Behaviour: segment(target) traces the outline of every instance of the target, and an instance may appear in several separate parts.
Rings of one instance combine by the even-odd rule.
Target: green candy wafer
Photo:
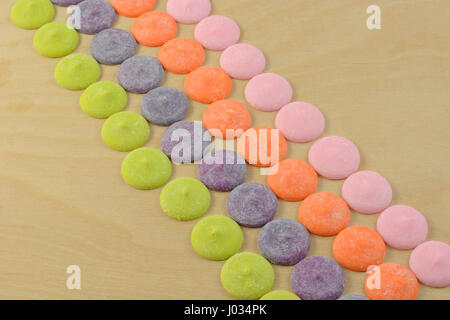
[[[219,261],[227,259],[239,251],[243,242],[243,233],[239,225],[235,221],[228,217],[223,215],[211,215],[200,220],[194,227],[191,234],[191,243],[195,251],[201,256],[207,259]]]
[[[107,118],[114,114],[123,110],[127,104],[128,98],[126,91],[117,83],[110,81],[99,81],[89,86],[83,93],[80,98],[80,105],[85,113],[95,118]]]
[[[78,45],[79,39],[78,32],[74,29],[61,22],[52,22],[44,25],[37,30],[33,38],[33,42],[35,50],[46,57],[55,58],[64,56],[74,51]]]
[[[10,13],[10,17],[14,24],[22,28],[27,29],[35,29],[39,28],[53,19],[55,15],[55,10],[53,4],[48,0],[18,0],[13,6]]]
[[[185,177],[173,180],[166,185],[162,190],[160,196],[160,204],[162,209],[169,217],[183,221],[193,220],[203,215],[209,208],[211,199],[210,192],[203,183],[196,179]]]
[[[170,178],[172,171],[172,164],[168,157],[159,149],[148,147],[144,147],[135,150],[128,154],[122,163],[122,169],[121,167],[122,176],[126,183],[137,189],[148,190],[157,188],[163,185]]]
[[[95,59],[88,55],[75,53],[65,57],[56,66],[54,74],[57,83],[63,87],[70,90],[81,90],[85,89],[90,85],[98,80],[101,72],[99,64]]]
[[[137,113],[128,111],[121,111],[123,112],[116,113],[111,116],[104,122],[101,133],[103,141],[110,147],[115,150],[124,152],[131,151],[144,145],[148,140],[150,133],[150,128],[147,120]]]
[[[262,298],[261,296],[260,300],[301,300],[298,296],[293,293],[289,291],[283,290],[275,290],[265,294]]]
[[[226,261],[221,270],[221,282],[227,292],[237,299],[248,300],[254,300],[260,298],[271,290],[274,282],[274,271],[272,265],[263,257],[255,253],[246,252],[236,254]]]

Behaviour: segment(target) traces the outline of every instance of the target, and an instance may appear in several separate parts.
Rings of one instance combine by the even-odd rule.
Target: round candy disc
[[[138,1],[134,0],[112,0],[112,4],[115,10],[120,14],[129,17],[137,17],[144,13],[152,10],[156,4],[156,0],[142,0]]]
[[[369,266],[381,264],[383,261],[385,254],[386,248],[383,240],[379,234],[373,230],[365,226],[351,226],[341,231],[334,240],[332,249],[335,257],[339,264],[345,268],[355,271],[365,272]]]
[[[237,23],[232,19],[228,17],[219,15],[212,15],[201,20],[197,25],[194,33],[195,39],[201,43],[206,49],[219,51],[225,49],[239,41],[240,35],[240,29]]]
[[[181,121],[187,114],[189,102],[185,94],[177,89],[170,87],[160,87],[149,91],[144,97],[142,102],[141,109],[142,114],[146,119],[152,123],[163,126],[168,126],[178,121]]]
[[[220,67],[233,78],[243,80],[248,80],[261,73],[264,71],[266,64],[266,60],[262,51],[250,44],[235,44],[235,45],[228,47],[222,54],[220,58]]]
[[[409,265],[411,269],[422,284],[432,287],[442,288],[450,286],[450,246],[445,243],[437,241],[428,241],[416,247],[412,252],[410,256]]]
[[[177,22],[185,24],[196,24],[201,20],[209,15],[211,11],[211,4],[210,0],[168,0],[166,8],[167,11]]]
[[[54,4],[62,6],[69,6],[74,5],[79,3],[84,0],[51,0]]]
[[[123,112],[116,113],[109,117],[104,123],[102,129],[102,139],[108,146],[115,150],[124,152],[133,150],[142,146],[147,142],[150,132],[149,126],[146,120],[140,115],[138,113],[126,111],[121,111]]]
[[[121,170],[122,172],[122,176],[126,183],[137,189],[148,190],[157,188],[165,184],[170,177],[172,172],[172,166],[170,161],[164,153],[159,149],[148,147],[144,147],[135,150],[128,154],[123,161]]]
[[[299,221],[312,233],[321,236],[332,236],[337,234],[346,227],[350,220],[350,211],[345,201],[338,196],[334,194],[326,192],[319,192],[311,195],[301,202],[298,212]]]
[[[323,132],[325,128],[325,119],[320,110],[311,104],[303,102],[294,102],[286,105],[278,111],[275,122],[277,127],[285,137],[286,139],[294,142],[303,143],[311,141],[319,137]]]
[[[373,268],[367,275],[365,283],[365,290],[368,297],[372,300],[415,300],[418,293],[418,283],[416,277],[410,270],[403,266],[395,263],[385,263]]]
[[[213,151],[204,156],[198,168],[199,179],[211,190],[223,192],[227,192],[232,190],[236,187],[244,182],[247,174],[247,166],[244,159],[242,159],[236,152],[229,150],[213,150]]]
[[[191,243],[195,251],[201,256],[207,259],[218,261],[227,259],[239,251],[243,242],[243,232],[237,223],[228,217],[221,215],[212,215],[200,220],[194,227],[191,234]]]
[[[291,292],[284,290],[275,290],[265,294],[262,298],[261,296],[260,300],[301,300],[298,296]]]
[[[47,57],[53,58],[65,56],[75,50],[78,44],[79,38],[76,30],[67,26],[67,24],[60,22],[53,22],[46,24],[37,30],[33,39],[34,48],[41,54]]]
[[[267,127],[254,127],[249,129],[238,139],[237,148],[239,154],[251,165],[259,167],[268,167],[273,166],[285,158],[287,151],[287,144],[285,139],[279,130]],[[279,142],[276,144],[272,144],[272,141]]]
[[[77,5],[80,13],[80,19],[78,28],[80,32],[87,34],[95,34],[103,30],[111,27],[114,23],[116,18],[116,14],[114,9],[109,3],[102,0],[85,0]]]
[[[354,294],[349,294],[347,295],[341,296],[341,297],[336,300],[369,300],[368,298],[360,295]]]
[[[287,159],[280,162],[275,166],[267,177],[267,184],[272,191],[281,199],[287,201],[298,201],[303,200],[316,190],[318,183],[317,175],[312,167],[307,163],[301,160],[295,159]]]
[[[90,52],[95,59],[100,63],[107,65],[116,65],[121,63],[135,54],[137,48],[137,44],[132,34],[126,30],[118,29],[106,29],[95,35],[90,44]]]
[[[195,40],[188,38],[176,38],[166,42],[161,48],[158,54],[158,59],[166,70],[178,74],[186,74],[201,66],[205,60],[205,52],[200,43]]]
[[[117,76],[119,84],[129,92],[141,94],[145,93],[161,85],[164,79],[164,71],[159,61],[155,58],[148,56],[134,56],[124,61],[119,67]]]
[[[161,147],[164,153],[171,158],[174,163],[191,163],[202,159],[204,154],[208,153],[211,145],[211,136],[205,128],[199,122],[187,121],[182,121],[176,122],[166,129],[161,139]]]
[[[342,196],[349,206],[355,211],[366,214],[372,214],[381,212],[388,207],[392,200],[392,189],[388,181],[378,173],[370,171],[360,171],[353,174],[346,179],[342,187]]]
[[[426,220],[422,214],[412,207],[401,205],[395,205],[384,210],[378,218],[377,223],[377,231],[388,245],[396,249],[405,250],[413,249],[425,241],[428,233],[428,225]]]
[[[168,183],[162,190],[160,196],[160,204],[162,209],[168,216],[177,220],[184,221],[193,220],[203,215],[209,208],[211,199],[209,191],[199,180],[185,177],[187,178],[177,178]]]
[[[202,121],[204,126],[210,133],[212,135],[221,139],[233,139],[241,136],[251,125],[251,117],[250,113],[245,106],[238,102],[233,100],[228,100],[226,99],[217,101],[209,105],[205,110],[203,114]]]
[[[68,56],[59,61],[55,69],[54,75],[58,84],[67,89],[72,90],[81,90],[86,88],[99,79],[101,71],[97,61],[90,56],[85,54],[79,54],[75,53]]]
[[[343,271],[337,263],[330,259],[320,256],[312,256],[304,259],[295,266],[291,274],[291,285],[293,290],[301,299],[308,300],[336,300],[343,293],[345,286],[345,276]]]
[[[310,246],[310,236],[308,231],[299,223],[290,219],[277,219],[266,224],[259,233],[258,238],[258,247],[264,257],[265,257],[272,263],[280,265],[294,265],[307,256]]]
[[[270,263],[263,257],[257,254],[248,252],[243,252],[235,255],[226,261],[221,270],[221,282],[227,292],[235,298],[243,300],[254,300],[260,298],[271,290],[274,282],[274,271]]]
[[[184,88],[187,94],[191,99],[202,103],[209,104],[219,100],[225,99],[231,91],[232,87],[232,82],[229,76],[224,71],[219,68],[211,66],[202,66],[189,73],[185,80]]]
[[[293,89],[287,80],[279,75],[271,73],[264,73],[256,76],[247,83],[245,90],[245,97],[249,104],[256,109],[263,111],[276,111],[290,102],[293,94]]]
[[[48,0],[18,0],[13,6],[11,10],[10,17],[14,24],[22,28],[27,29],[35,29],[39,28],[49,22],[54,18],[55,14],[55,10],[53,4]]]
[[[230,217],[241,225],[248,227],[261,227],[273,219],[278,209],[278,201],[274,193],[264,185],[256,183],[244,183],[234,189],[229,195],[227,201],[227,207]]]
[[[83,93],[80,98],[80,103],[81,107],[85,113],[95,118],[107,118],[112,115],[123,110],[127,104],[128,98],[124,89],[116,83],[111,81],[99,81],[89,86]]]
[[[152,12],[147,12],[139,16],[133,23],[131,31],[134,36],[139,43],[145,46],[153,47],[162,45],[176,36],[178,27],[175,20],[169,15],[163,12],[151,11]]]
[[[316,171],[322,176],[329,179],[344,179],[357,171],[360,163],[360,155],[356,146],[350,141],[345,138],[336,136],[328,136],[330,137],[325,137],[315,142],[310,149],[308,155],[309,161]]]

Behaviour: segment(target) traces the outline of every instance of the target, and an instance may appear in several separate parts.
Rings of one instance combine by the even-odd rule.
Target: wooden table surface
[[[52,71],[59,60],[42,57],[34,51],[32,41],[34,32],[18,28],[8,19],[13,0],[0,2],[0,254],[0,298],[65,299],[229,299],[218,278],[223,262],[206,261],[195,254],[190,245],[190,232],[195,222],[177,222],[164,215],[159,206],[159,190],[137,191],[122,182],[120,167],[125,154],[111,150],[102,143],[100,132],[103,121],[90,118],[79,107],[80,92],[67,91],[56,85]],[[327,124],[325,135],[341,135],[353,140],[359,147],[362,157],[361,169],[377,170],[391,182],[394,192],[393,204],[408,204],[423,212],[429,223],[429,239],[450,243],[448,203],[450,199],[450,18],[450,2],[443,0],[289,0],[277,1],[255,0],[213,0],[213,13],[230,16],[238,22],[243,32],[241,40],[261,48],[268,58],[267,71],[284,75],[295,88],[294,99],[316,104],[326,116]],[[382,10],[382,30],[368,30],[366,8],[375,2]],[[347,285],[345,293],[363,294],[364,274],[346,270]],[[332,257],[331,246],[333,239],[313,236],[310,254]],[[436,289],[420,285],[419,299],[450,299],[450,288]],[[81,267],[81,290],[68,290],[66,269],[70,264]],[[292,267],[275,266],[276,279],[274,289],[290,289],[289,278]],[[226,194],[213,192],[209,214],[226,214]],[[273,126],[276,113],[263,113],[250,108],[254,125]],[[410,252],[388,248],[385,260],[407,266]],[[244,228],[245,239],[242,251],[257,251],[256,241],[259,230]],[[296,218],[299,203],[281,202],[277,218]],[[310,145],[289,143],[287,157],[305,159]],[[367,216],[352,212],[351,225],[375,226],[377,215]],[[318,190],[339,193],[343,181],[330,181],[320,178]],[[174,177],[197,175],[195,165],[174,166]],[[232,98],[245,103],[243,96],[244,81],[233,80]],[[200,119],[205,106],[191,101],[187,119]],[[184,75],[167,74],[164,85],[183,88]],[[149,146],[158,147],[164,128],[152,125]],[[142,95],[130,94],[127,110],[139,111]],[[102,66],[102,80],[116,78],[117,66]],[[130,30],[133,19],[120,16],[114,26]],[[251,167],[247,181],[265,182],[257,169]],[[83,35],[77,52],[87,53],[91,36]],[[217,65],[220,53],[208,51],[206,65]],[[179,36],[192,37],[194,26],[180,25]],[[139,46],[138,54],[156,56],[158,49]],[[57,7],[56,21],[67,20],[65,8]],[[159,0],[157,10],[165,11],[165,1]]]

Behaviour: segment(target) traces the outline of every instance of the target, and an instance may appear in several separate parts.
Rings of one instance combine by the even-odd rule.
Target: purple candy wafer
[[[66,6],[75,5],[79,3],[84,0],[51,0],[51,2],[57,5],[64,6]]]
[[[111,4],[108,3],[103,0],[84,0],[77,5],[79,12],[79,25],[77,29],[81,32],[87,34],[95,34],[103,30],[111,27],[114,23],[116,18],[116,14],[114,9]]]
[[[170,87],[160,87],[149,91],[144,97],[142,102],[141,109],[142,114],[149,122],[163,126],[168,126],[178,121],[181,121],[187,114],[189,102],[185,94],[177,89]]]
[[[244,182],[247,174],[247,166],[244,159],[235,152],[230,150],[214,150],[204,157],[198,168],[199,179],[211,190],[223,192],[227,192],[232,190],[236,187]]]
[[[158,59],[147,56],[134,56],[124,61],[119,67],[117,78],[120,85],[125,89],[130,92],[142,94],[147,92],[159,86],[164,81],[164,71]]]
[[[90,44],[90,53],[98,62],[107,65],[113,65],[120,64],[127,59],[131,57],[135,54],[137,48],[137,44],[135,39],[131,33],[122,29],[106,29],[95,35]]]
[[[335,300],[340,297],[344,290],[345,286],[345,276],[341,267],[334,261],[328,258],[320,256],[312,256],[304,259],[295,266],[291,274],[291,286],[294,292],[301,298],[305,300]]]
[[[258,247],[264,257],[265,257],[272,263],[280,265],[294,265],[306,257],[310,248],[310,235],[306,228],[298,222],[290,219],[277,219],[266,224],[259,233],[258,238]]]
[[[241,225],[248,227],[261,227],[273,219],[278,209],[278,200],[274,193],[267,186],[257,183],[244,183],[233,190],[228,197],[227,202],[227,207],[230,217]]]
[[[202,126],[201,122],[196,121],[196,122],[184,120],[182,121],[176,122],[166,129],[161,140],[161,147],[164,153],[171,158],[174,163],[190,163],[201,160],[204,154],[208,153],[211,145],[211,136],[207,130]]]

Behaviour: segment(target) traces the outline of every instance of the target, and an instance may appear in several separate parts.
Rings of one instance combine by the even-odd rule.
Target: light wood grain
[[[158,201],[159,191],[136,191],[121,180],[120,167],[124,154],[109,149],[101,142],[100,131],[103,121],[90,118],[81,111],[78,101],[81,92],[71,92],[58,87],[53,78],[53,70],[59,59],[48,59],[37,54],[32,47],[33,31],[21,30],[9,21],[9,11],[14,0],[0,1],[1,52],[0,62],[0,298],[113,299],[230,299],[220,284],[219,275],[222,263],[203,260],[190,248],[190,231],[195,222],[180,223],[170,219],[161,212]],[[295,99],[313,103],[323,111],[327,120],[326,135],[342,135],[354,141],[360,149],[362,156],[361,168],[378,171],[389,179],[394,189],[393,203],[412,205],[425,214],[430,226],[429,238],[450,243],[448,204],[450,199],[450,89],[450,2],[437,0],[289,0],[277,1],[255,0],[215,0],[213,12],[233,17],[243,29],[242,40],[263,49],[269,61],[267,71],[284,75],[295,86]],[[366,28],[366,7],[374,2],[382,7],[382,30],[370,31]],[[66,267],[72,264],[80,265],[82,273],[82,290],[66,290]],[[331,257],[332,239],[313,236],[311,254]],[[346,293],[363,293],[364,274],[346,271],[347,282]],[[420,286],[419,299],[450,299],[450,288],[438,289]],[[276,267],[275,289],[289,289],[290,267]],[[210,214],[226,214],[226,194],[213,192]],[[273,125],[275,113],[262,113],[251,109],[254,125]],[[242,251],[256,251],[257,230],[244,228],[245,241]],[[386,260],[407,265],[410,252],[387,249]],[[278,216],[296,219],[298,203],[281,202]],[[311,144],[289,144],[288,156],[304,159]],[[351,223],[374,227],[377,217],[352,213]],[[319,190],[338,193],[343,182],[320,179]],[[173,177],[188,176],[196,177],[196,166],[175,166]],[[192,101],[187,119],[200,119],[205,106]],[[168,74],[164,84],[182,89],[184,76]],[[231,98],[243,102],[244,81],[235,81]],[[153,126],[149,145],[157,147],[164,128]],[[127,110],[139,111],[142,96],[131,94]],[[115,80],[117,67],[102,66],[103,79]],[[91,36],[83,35],[77,52],[87,53]],[[194,26],[180,25],[179,36],[193,37]],[[115,26],[130,29],[133,19],[120,16]],[[218,65],[219,52],[207,52],[207,65]],[[251,168],[248,181],[264,182],[257,169]],[[138,53],[156,56],[158,49],[140,47]],[[58,6],[56,21],[66,20],[65,9]],[[159,0],[157,10],[164,10],[166,1]]]

